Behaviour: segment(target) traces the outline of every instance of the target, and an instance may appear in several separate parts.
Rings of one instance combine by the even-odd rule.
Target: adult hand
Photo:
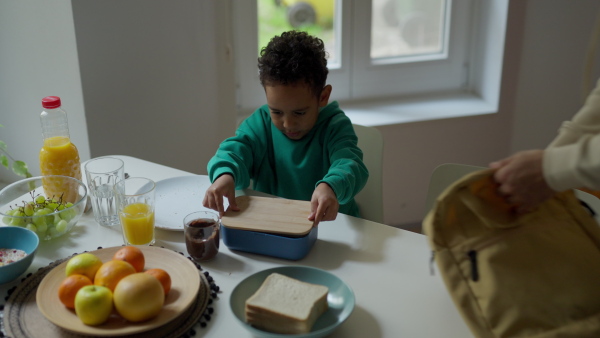
[[[228,199],[230,209],[234,211],[238,211],[240,210],[236,203],[235,196],[235,184],[233,176],[229,174],[224,174],[219,176],[207,190],[203,202],[203,206],[215,210],[219,212],[219,216],[222,217],[223,213],[225,212],[223,202],[224,197]]]
[[[339,208],[339,204],[336,195],[329,185],[325,183],[321,183],[316,188],[311,198],[311,213],[307,219],[314,222],[314,226],[318,225],[320,221],[331,221],[336,219]]]
[[[500,185],[498,191],[501,195],[504,195],[508,202],[517,206],[517,212],[523,213],[532,211],[541,203],[552,196],[556,192],[548,186],[543,175],[542,162],[544,154],[544,150],[529,150],[519,152],[507,158],[494,162],[490,163],[490,168],[495,168],[494,178]]]

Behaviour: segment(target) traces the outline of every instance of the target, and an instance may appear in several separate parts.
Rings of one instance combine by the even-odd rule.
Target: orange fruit
[[[112,260],[105,263],[100,267],[96,273],[94,280],[94,285],[104,286],[108,288],[113,291],[121,279],[129,275],[136,273],[135,269],[132,265],[127,262],[118,260]]]
[[[171,278],[169,274],[164,270],[159,268],[154,268],[146,271],[144,272],[151,275],[158,279],[158,281],[162,284],[164,291],[165,296],[167,295],[170,290],[171,286]]]
[[[67,308],[74,309],[75,305],[74,306],[75,297],[80,288],[84,286],[90,285],[94,284],[87,276],[79,274],[72,274],[64,279],[59,286],[58,295],[60,300]]]
[[[119,260],[127,262],[131,264],[135,268],[136,272],[142,272],[144,268],[145,264],[145,259],[143,254],[141,250],[134,246],[125,246],[117,251],[113,256],[113,260]]]

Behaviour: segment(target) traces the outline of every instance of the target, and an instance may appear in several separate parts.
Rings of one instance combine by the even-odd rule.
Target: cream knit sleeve
[[[596,190],[600,188],[600,79],[596,87],[587,98],[584,105],[571,120],[564,122],[559,130],[559,134],[550,144],[544,153],[543,166],[544,176],[550,187],[557,191],[584,187]]]

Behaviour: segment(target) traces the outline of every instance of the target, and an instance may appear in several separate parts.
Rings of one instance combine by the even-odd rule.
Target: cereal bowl
[[[13,226],[0,227],[0,284],[8,283],[16,279],[24,273],[29,267],[33,260],[39,244],[39,237],[32,231],[24,228]]]
[[[0,211],[1,225],[26,228],[36,233],[41,240],[47,240],[61,236],[69,232],[81,217],[85,209],[87,198],[87,188],[83,182],[72,177],[56,175],[50,175],[24,179],[11,184],[0,191]]]

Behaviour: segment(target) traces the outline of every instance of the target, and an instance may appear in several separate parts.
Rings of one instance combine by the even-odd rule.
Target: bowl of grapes
[[[76,225],[84,211],[86,206],[88,190],[82,181],[68,176],[52,175],[27,178],[13,183],[0,190],[0,226],[13,226],[26,228],[36,233],[40,240],[48,240],[59,237],[67,233]]]

